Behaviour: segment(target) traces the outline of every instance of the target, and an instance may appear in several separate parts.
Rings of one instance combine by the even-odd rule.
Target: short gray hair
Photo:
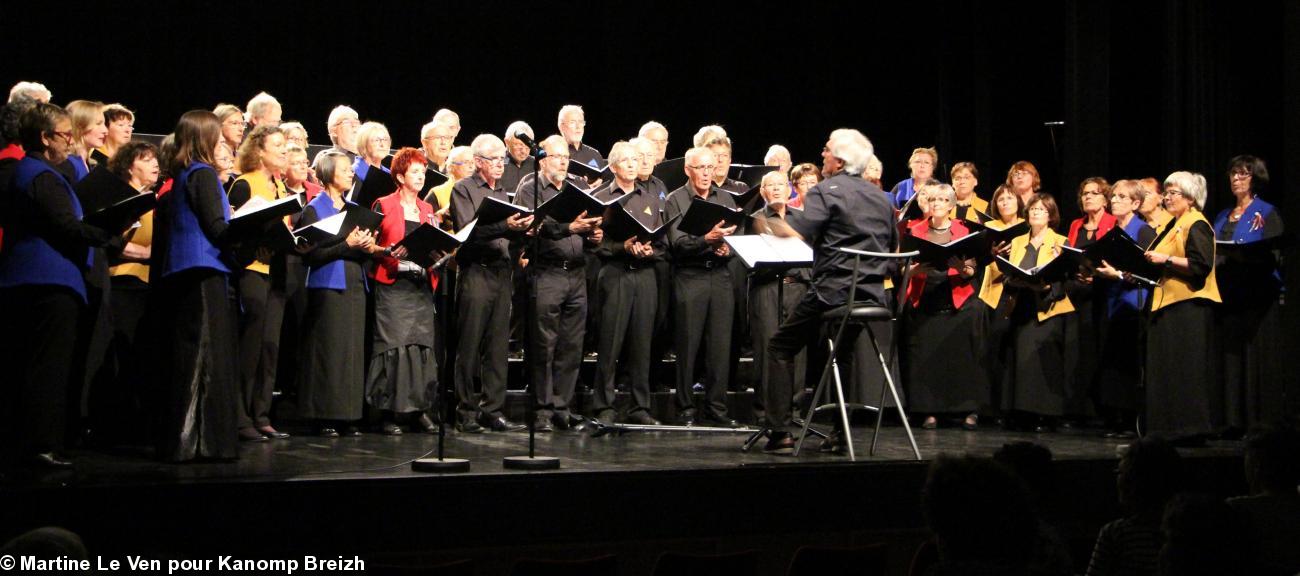
[[[731,141],[728,137],[725,129],[718,125],[708,125],[699,129],[693,138],[693,146],[698,147],[706,146],[717,140],[722,140],[729,148],[731,145]]]
[[[504,151],[506,147],[503,141],[497,136],[490,134],[480,134],[474,138],[470,145],[470,148],[475,156],[489,156],[491,152]]]
[[[685,164],[689,165],[700,156],[704,154],[715,155],[709,148],[701,146],[690,148],[684,155]]]
[[[844,170],[850,174],[859,175],[863,172],[869,160],[874,155],[874,150],[870,141],[858,130],[846,128],[841,128],[832,132],[829,139],[829,147],[831,155],[844,162]]]
[[[458,146],[451,149],[448,154],[447,161],[449,163],[453,161],[463,161],[463,157],[467,156],[471,161],[473,157],[473,153],[469,146]]]
[[[667,132],[666,126],[656,121],[651,120],[641,126],[638,132],[638,137],[647,138],[650,130],[661,129]]]
[[[372,136],[382,133],[389,136],[389,132],[385,126],[379,122],[367,121],[357,129],[354,147],[357,153],[364,156],[369,154],[371,150],[369,140]]]
[[[318,182],[323,186],[329,187],[333,183],[336,171],[340,161],[349,163],[351,162],[346,154],[333,150],[325,150],[320,153],[316,159],[315,170]]]
[[[356,110],[346,105],[339,105],[334,108],[328,116],[327,123],[327,130],[331,131],[339,124],[343,121],[349,119],[355,119],[359,121],[359,115]]]
[[[873,154],[868,160],[863,172],[863,176],[878,179],[882,176],[883,170],[883,165],[879,158]]]
[[[545,150],[557,148],[564,149],[567,154],[568,146],[567,142],[561,135],[550,135],[544,139],[539,143],[539,147]]]
[[[292,131],[302,131],[305,140],[308,136],[308,133],[302,123],[295,121],[282,123],[278,128],[287,135]]]
[[[1172,173],[1165,179],[1164,184],[1166,187],[1172,184],[1178,187],[1181,191],[1182,195],[1195,203],[1198,209],[1203,210],[1207,195],[1206,190],[1206,180],[1204,176],[1198,173],[1186,171],[1177,171]]]
[[[435,113],[432,119],[432,123],[439,124],[450,125],[454,121],[459,124],[459,115],[450,109],[442,108]]]
[[[248,119],[260,118],[266,114],[274,106],[280,105],[277,99],[265,92],[260,92],[249,100],[245,109]]]
[[[625,141],[619,141],[612,146],[607,159],[608,164],[612,165],[617,162],[625,158],[633,158],[639,160],[639,153],[631,142]]]
[[[523,133],[530,139],[535,139],[534,131],[527,123],[521,120],[513,122],[507,127],[503,139],[508,138],[514,138],[516,134]]]
[[[951,185],[933,180],[929,180],[923,187],[929,190],[928,198],[933,198],[937,195],[942,195],[947,197],[950,202],[956,202],[956,198],[955,191]]]
[[[49,102],[52,97],[52,93],[47,87],[40,83],[27,81],[19,81],[10,90],[7,102],[12,103],[24,97],[38,101]]]
[[[775,144],[770,146],[763,159],[764,164],[770,163],[774,157],[780,154],[784,154],[787,159],[791,158],[791,154],[787,148],[779,144]]]
[[[566,115],[574,113],[583,114],[585,119],[585,113],[581,106],[571,104],[562,106],[557,116],[557,125],[562,124]]]

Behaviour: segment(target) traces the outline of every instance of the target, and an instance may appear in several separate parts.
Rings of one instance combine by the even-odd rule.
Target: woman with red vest
[[[155,213],[154,262],[150,272],[158,281],[153,283],[162,325],[159,333],[163,365],[159,369],[163,408],[157,446],[158,456],[164,460],[185,461],[197,458],[236,458],[238,454],[236,423],[238,405],[236,308],[229,275],[235,268],[226,236],[230,215],[229,201],[212,164],[221,135],[221,124],[216,115],[204,110],[193,110],[182,115],[176,127],[168,172],[174,175],[172,189],[162,196]]]
[[[1078,325],[1078,372],[1073,380],[1074,386],[1066,391],[1066,425],[1081,420],[1088,411],[1089,398],[1097,388],[1103,336],[1106,319],[1105,295],[1110,289],[1111,281],[1105,278],[1095,278],[1090,274],[1081,274],[1065,283],[1066,291],[1077,312],[1070,319]],[[1080,183],[1077,194],[1077,203],[1083,215],[1072,221],[1068,229],[1068,246],[1083,249],[1094,243],[1116,226],[1116,219],[1110,212],[1110,184],[1103,177],[1090,177]]]
[[[432,283],[428,271],[419,264],[404,259],[407,255],[405,247],[399,247],[379,258],[371,273],[374,282],[374,318],[371,354],[368,363],[366,398],[369,405],[383,412],[381,431],[389,435],[401,434],[402,430],[396,421],[403,416],[413,417],[417,429],[434,434],[437,429],[426,413],[431,407],[437,384],[437,366],[434,353],[435,317]],[[384,215],[376,240],[378,246],[390,248],[422,224],[437,225],[432,205],[419,199],[426,173],[425,158],[419,150],[407,147],[398,151],[391,164],[391,174],[399,190],[377,200],[372,209]]]
[[[976,340],[981,316],[973,298],[976,291],[972,281],[977,272],[975,258],[963,260],[953,257],[938,271],[926,264],[915,264],[906,294],[907,308],[903,362],[909,389],[909,405],[912,412],[926,415],[922,427],[933,428],[939,426],[935,415],[964,414],[963,427],[973,430],[978,424],[978,408],[987,401],[988,385],[980,360],[980,347]],[[908,224],[910,235],[938,244],[946,244],[970,234],[964,223],[949,216],[956,200],[953,188],[946,184],[928,184],[917,192],[927,197],[930,217]]]
[[[17,163],[5,212],[6,242],[0,254],[0,325],[5,327],[0,336],[0,422],[3,426],[0,465],[22,464],[47,468],[66,468],[72,464],[57,453],[63,448],[65,408],[78,320],[87,303],[83,274],[91,264],[91,247],[103,247],[113,254],[124,250],[125,240],[82,222],[83,210],[70,182],[55,168],[66,161],[72,146],[72,120],[64,108],[40,102],[21,116],[19,134],[26,156]]]

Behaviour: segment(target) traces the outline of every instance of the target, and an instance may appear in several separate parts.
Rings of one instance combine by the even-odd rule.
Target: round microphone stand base
[[[555,470],[560,468],[561,463],[559,458],[544,456],[511,456],[503,458],[503,468],[513,470]]]

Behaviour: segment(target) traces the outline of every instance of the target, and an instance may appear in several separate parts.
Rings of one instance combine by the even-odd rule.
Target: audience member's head
[[[1293,497],[1297,496],[1297,486],[1300,482],[1300,433],[1292,429],[1275,429],[1262,432],[1249,438],[1245,454],[1246,478],[1251,494],[1289,495]]]
[[[0,555],[16,557],[30,556],[42,559],[53,559],[64,557],[73,560],[88,560],[89,556],[84,544],[78,535],[66,529],[57,527],[42,527],[22,534],[8,541],[0,549]]]
[[[1013,472],[992,460],[963,456],[940,455],[931,465],[922,496],[923,511],[937,542],[941,563],[973,564],[1023,569],[1032,559],[1032,551],[1038,547],[1038,527],[1028,488]]]
[[[994,453],[993,459],[1017,474],[1026,484],[1035,500],[1041,502],[1050,496],[1055,489],[1055,478],[1053,464],[1053,453],[1046,447],[1029,441],[1020,441],[1006,444]]]
[[[1116,482],[1120,503],[1132,513],[1143,514],[1158,514],[1164,507],[1169,499],[1180,490],[1182,482],[1182,464],[1180,455],[1169,443],[1158,437],[1148,436],[1132,443],[1122,456],[1118,465]]]

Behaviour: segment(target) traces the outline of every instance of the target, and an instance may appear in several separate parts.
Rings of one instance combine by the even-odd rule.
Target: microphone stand
[[[446,342],[447,326],[446,316],[451,312],[445,309],[438,320],[442,328],[444,350],[448,351],[440,368],[443,378],[435,388],[435,396],[434,400],[435,410],[441,415],[438,419],[438,429],[437,454],[436,458],[421,458],[411,462],[412,470],[419,472],[448,473],[461,473],[470,471],[471,465],[469,459],[453,458],[445,458],[446,421],[450,417],[454,417],[454,413],[444,409],[444,387],[451,372],[449,368],[452,353]],[[454,255],[455,251],[442,256],[428,271],[433,273],[446,265]],[[451,291],[441,282],[440,289],[444,290],[444,296]]]
[[[554,470],[560,468],[561,463],[559,458],[551,456],[536,457],[536,418],[535,399],[531,397],[527,399],[526,420],[528,432],[528,456],[508,456],[503,459],[504,469],[527,470]],[[537,319],[534,299],[526,298],[525,315],[525,329],[522,336],[525,353],[525,380],[527,389],[535,397],[538,391],[535,387],[542,385],[533,378],[535,364],[543,360],[531,353],[532,331],[536,329]],[[532,189],[533,207],[535,211],[540,205],[540,163],[546,156],[546,152],[530,138],[522,133],[514,136],[529,146],[531,155],[534,159],[534,179]],[[529,243],[530,259],[536,259],[540,251],[540,241],[541,223],[534,222],[534,233]],[[527,290],[535,290],[536,284],[526,282]],[[526,268],[524,274],[532,274]]]

